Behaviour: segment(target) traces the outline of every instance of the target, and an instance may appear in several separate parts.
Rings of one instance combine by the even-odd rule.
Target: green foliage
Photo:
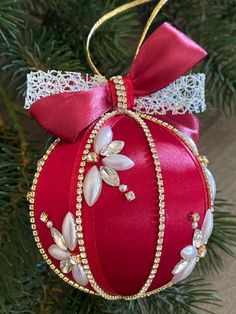
[[[235,36],[236,26],[235,22],[236,14],[234,0],[220,0],[202,1],[182,0],[180,1],[171,1],[166,9],[165,13],[169,20],[175,23],[178,27],[186,32],[206,49],[209,55],[205,62],[203,62],[200,69],[206,73],[207,77],[207,94],[208,102],[212,107],[221,109],[227,114],[231,114],[235,111],[236,97],[236,90],[235,75],[236,71],[235,46],[236,41]]]
[[[92,26],[103,14],[126,2],[119,0],[90,1],[86,0],[35,0],[1,0],[0,5],[0,62],[1,70],[0,101],[4,108],[6,118],[9,122],[7,127],[0,116],[0,262],[0,313],[40,313],[44,314],[59,313],[99,314],[106,313],[139,314],[158,313],[197,314],[204,304],[213,303],[219,306],[221,303],[216,291],[212,290],[200,277],[195,277],[148,298],[130,302],[124,301],[109,302],[101,298],[81,293],[67,285],[52,272],[42,260],[34,243],[28,220],[27,205],[25,195],[30,186],[35,164],[40,154],[32,149],[34,143],[28,142],[28,134],[19,121],[23,114],[14,101],[25,93],[26,74],[33,70],[41,70],[56,69],[60,70],[90,72],[85,55],[85,47],[86,37]],[[233,0],[214,0],[208,1],[184,0],[171,0],[156,21],[156,25],[167,19],[203,45],[209,53],[209,57],[199,68],[207,73],[208,102],[212,107],[222,109],[227,113],[232,113],[235,107],[236,61],[234,52],[236,9]],[[125,72],[131,63],[139,36],[154,3],[151,4],[123,13],[104,24],[95,35],[91,45],[92,56],[100,71],[107,76]],[[227,201],[218,198],[216,205],[214,232],[208,244],[208,254],[199,264],[197,275],[220,271],[222,267],[222,253],[234,256],[232,248],[236,246],[236,216],[220,207],[227,206]]]
[[[7,37],[10,33],[15,31],[17,27],[18,27],[22,26],[23,22],[23,12],[22,10],[18,8],[18,4],[19,4],[23,2],[23,0],[17,0],[13,1],[7,0],[2,0],[0,3],[0,40],[1,38],[5,41],[7,41]]]

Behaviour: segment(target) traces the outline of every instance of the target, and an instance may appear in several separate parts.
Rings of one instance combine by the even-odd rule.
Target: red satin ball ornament
[[[168,112],[173,104],[168,103],[168,96],[163,89],[187,72],[207,54],[203,49],[169,24],[165,23],[144,42],[128,73],[124,78],[118,76],[99,86],[84,90],[76,90],[69,78],[64,92],[55,94],[48,89],[51,85],[45,81],[46,91],[39,97],[30,91],[27,98],[30,103],[30,113],[42,127],[58,137],[38,163],[31,191],[28,195],[33,234],[41,254],[51,268],[63,280],[78,289],[110,299],[132,299],[146,296],[164,289],[188,276],[199,259],[205,256],[207,242],[213,227],[212,209],[215,190],[214,180],[206,165],[207,160],[199,155],[196,144],[198,140],[199,126],[197,118],[190,114],[175,115]],[[162,109],[167,114],[160,116],[151,116],[136,112],[135,102],[143,96],[152,94],[162,90]],[[182,113],[195,104],[187,91],[180,88],[173,99],[175,110]],[[198,91],[203,91],[203,87],[195,85]],[[154,98],[158,106],[158,97]],[[31,88],[36,83],[31,81]]]
[[[191,217],[191,212],[197,212],[201,218],[198,223],[200,227],[206,212],[210,205],[210,200],[203,167],[191,143],[183,137],[182,133],[169,124],[153,117],[132,113],[125,115],[113,112],[109,113],[81,133],[74,143],[58,142],[40,161],[38,167],[38,174],[35,179],[34,202],[31,206],[34,214],[35,226],[40,242],[41,252],[49,265],[66,281],[79,288],[71,272],[63,273],[60,269],[60,261],[52,257],[48,252],[49,248],[54,242],[50,229],[51,224],[58,230],[62,230],[63,219],[69,212],[76,218],[77,234],[82,235],[79,244],[73,249],[73,255],[80,255],[81,265],[85,266],[85,272],[93,284],[86,284],[82,289],[93,293],[97,291],[106,298],[128,298],[144,296],[164,288],[171,284],[172,274],[173,269],[180,259],[180,250],[192,242],[193,233]],[[86,202],[82,193],[83,183],[89,170],[96,165],[99,170],[102,165],[104,156],[100,156],[91,162],[87,156],[94,151],[94,140],[99,132],[108,126],[112,129],[112,141],[121,141],[125,143],[120,153],[128,157],[134,164],[130,169],[117,171],[120,181],[120,185],[127,186],[127,191],[120,191],[119,187],[109,185],[103,182],[100,195],[95,203],[90,207]],[[125,195],[130,191],[134,193],[135,199],[129,201]],[[145,284],[149,278],[149,286],[146,292]],[[46,220],[42,219],[43,214],[47,214]],[[192,118],[186,116],[186,121]]]

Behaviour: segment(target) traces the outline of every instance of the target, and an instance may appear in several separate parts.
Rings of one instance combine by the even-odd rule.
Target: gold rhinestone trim
[[[110,79],[114,82],[117,96],[117,107],[123,109],[127,109],[127,97],[126,93],[125,86],[122,76],[118,75],[120,76],[114,76]]]
[[[147,125],[139,115],[129,110],[122,110],[121,114],[125,114],[134,119],[142,128],[147,139],[152,156],[156,173],[157,184],[158,188],[158,196],[159,218],[159,224],[155,257],[153,265],[146,282],[138,293],[129,297],[132,299],[138,298],[143,296],[150,286],[157,272],[160,262],[164,237],[165,221],[164,198],[164,189],[160,165],[153,138]],[[122,296],[113,296],[104,291],[96,282],[90,268],[87,258],[84,240],[82,222],[82,205],[83,199],[82,195],[83,191],[83,184],[85,167],[87,162],[87,156],[90,152],[89,150],[92,146],[95,136],[105,122],[110,118],[120,114],[120,110],[115,110],[104,115],[95,126],[89,137],[86,146],[88,148],[83,151],[82,160],[79,170],[77,192],[77,209],[76,214],[77,218],[76,221],[79,241],[78,241],[80,252],[83,252],[85,258],[81,258],[84,269],[91,285],[97,293],[108,299],[115,299],[126,298]]]
[[[34,176],[33,182],[31,187],[31,191],[27,194],[27,199],[30,203],[29,208],[29,213],[31,225],[31,227],[34,239],[39,250],[39,251],[43,258],[49,266],[62,280],[75,288],[79,289],[84,292],[86,292],[92,294],[96,294],[94,291],[90,290],[79,285],[73,281],[67,278],[59,269],[55,267],[45,251],[42,247],[42,246],[35,222],[34,208],[35,196],[35,192],[39,177],[43,167],[50,154],[60,141],[60,139],[56,139],[50,146],[47,150],[45,154],[39,161],[37,164],[37,170]]]
[[[55,267],[43,248],[36,228],[34,217],[34,200],[36,187],[40,173],[49,155],[59,142],[61,139],[57,139],[49,148],[43,157],[39,160],[37,169],[33,181],[30,194],[27,195],[30,203],[29,208],[29,213],[32,231],[34,238],[40,253],[46,261],[49,266],[61,279],[79,290],[95,295],[98,295],[93,291],[80,286],[76,283],[66,277],[60,270]],[[199,155],[194,152],[190,144],[181,136],[181,132],[166,123],[147,115],[136,113],[126,110],[122,110],[118,110],[107,114],[98,123],[90,135],[90,137],[83,152],[82,160],[80,166],[82,167],[86,165],[86,159],[96,134],[104,122],[111,117],[120,114],[127,114],[133,117],[138,118],[143,122],[143,125],[146,125],[142,118],[155,122],[171,130],[179,136],[186,144],[197,158],[199,161],[202,168],[208,186],[209,194],[211,197],[210,187],[204,168],[199,159]],[[150,292],[142,292],[142,290],[137,294],[129,296],[115,296],[104,293],[105,294],[100,293],[98,294],[109,300],[116,300],[120,299],[127,300],[132,300],[149,296],[162,291],[172,286],[173,282],[170,282]],[[78,201],[76,215],[78,216],[76,220],[78,235],[82,236],[82,220],[80,212],[82,208],[79,203],[82,198],[82,186],[79,181],[83,179],[84,170],[79,171],[78,179],[77,200]],[[88,262],[86,257],[85,248],[83,250],[84,242],[83,238],[79,238],[80,253],[80,257],[86,272],[88,269]],[[147,281],[142,289],[146,291],[149,287],[145,286],[147,282],[151,283],[155,276],[149,276]],[[154,150],[150,143],[152,142],[150,139],[149,143],[153,157]],[[150,275],[153,275],[152,271],[155,270],[155,263],[158,260],[155,260]],[[150,132],[146,132],[145,135],[148,135],[148,138],[152,138]],[[161,189],[161,193],[164,195],[164,189],[160,186],[157,187]],[[160,213],[164,218],[164,211]],[[160,180],[158,184],[164,184]],[[164,198],[161,197],[164,206]],[[164,236],[164,232],[158,235]],[[147,127],[143,128],[149,131]],[[160,172],[160,166],[158,170]],[[81,224],[81,227],[77,224]],[[164,219],[163,224],[164,226]]]
[[[140,113],[141,114],[139,114],[142,118],[147,119],[156,123],[163,126],[168,129],[174,133],[186,144],[198,161],[203,173],[207,187],[210,206],[211,207],[215,206],[214,205],[214,201],[212,195],[209,181],[206,173],[206,169],[207,169],[202,161],[202,157],[199,153],[194,151],[191,145],[184,137],[181,131],[180,131],[167,123],[160,120],[154,117],[150,116],[149,115]]]

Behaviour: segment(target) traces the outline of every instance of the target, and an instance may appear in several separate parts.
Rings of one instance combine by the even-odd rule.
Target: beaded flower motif
[[[104,126],[97,134],[95,138],[93,147],[94,151],[89,153],[87,158],[87,162],[91,163],[95,163],[102,157],[101,163],[104,165],[99,168],[95,165],[91,167],[85,177],[83,188],[84,197],[86,202],[89,206],[93,206],[96,202],[101,194],[103,181],[110,186],[115,187],[119,187],[120,191],[125,192],[128,187],[120,183],[120,179],[117,171],[126,170],[131,168],[134,166],[134,162],[126,156],[120,153],[123,148],[125,144],[123,141],[118,140],[112,141],[113,137],[113,132],[109,126]]]
[[[207,252],[206,245],[211,234],[213,229],[213,215],[211,209],[208,209],[205,215],[201,230],[195,229],[193,237],[192,245],[189,245],[182,249],[180,254],[182,258],[178,264],[174,268],[172,272],[173,275],[172,282],[178,282],[188,277],[192,272],[195,266],[199,259],[205,257]]]
[[[65,217],[63,221],[62,228],[62,233],[55,228],[53,226],[51,221],[48,221],[47,224],[55,243],[50,246],[48,250],[49,254],[55,259],[60,261],[60,268],[62,272],[66,274],[71,272],[74,279],[78,284],[82,286],[87,286],[88,282],[87,276],[79,260],[79,256],[73,253],[77,245],[78,240],[77,236],[75,220],[73,214],[70,212],[68,212]]]

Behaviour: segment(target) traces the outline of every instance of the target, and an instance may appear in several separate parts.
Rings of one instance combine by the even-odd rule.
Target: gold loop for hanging
[[[120,6],[107,13],[100,18],[93,26],[90,31],[87,38],[86,45],[86,55],[88,63],[93,72],[98,75],[102,76],[102,75],[97,68],[93,62],[91,58],[89,47],[90,43],[90,41],[96,30],[105,22],[116,15],[125,11],[129,9],[146,3],[151,2],[151,0],[135,0]],[[145,26],[138,44],[136,51],[135,56],[137,55],[142,44],[144,40],[150,26],[156,16],[162,7],[168,0],[161,0],[155,7],[150,16]]]

